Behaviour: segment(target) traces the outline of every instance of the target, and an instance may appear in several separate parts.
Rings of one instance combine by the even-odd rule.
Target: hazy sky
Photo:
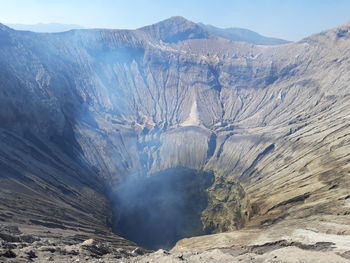
[[[54,22],[68,24],[76,24],[87,27],[122,28],[135,28],[154,23],[172,16],[180,15],[195,22],[201,22],[221,27],[240,27],[250,29],[268,36],[278,37],[290,40],[296,40],[325,29],[337,26],[350,19],[350,0],[0,0],[0,23],[18,23],[29,24]]]

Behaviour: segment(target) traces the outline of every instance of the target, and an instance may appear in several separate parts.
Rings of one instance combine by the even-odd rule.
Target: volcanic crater
[[[6,262],[25,262],[26,258],[39,262],[87,259],[93,262],[102,259],[108,262],[126,257],[131,262],[144,262],[148,260],[204,262],[214,256],[221,262],[261,262],[283,256],[288,260],[317,259],[347,262],[350,252],[349,145],[349,89],[350,41],[348,24],[316,34],[297,42],[274,45],[258,45],[230,40],[209,31],[204,27],[180,17],[173,17],[156,24],[134,30],[109,30],[105,29],[75,30],[52,34],[17,31],[0,24],[0,232],[1,244],[0,259]],[[146,254],[160,248],[172,250]]]

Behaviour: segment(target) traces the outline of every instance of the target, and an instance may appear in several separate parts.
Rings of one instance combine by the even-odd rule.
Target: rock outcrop
[[[18,225],[22,230],[34,226],[40,231],[54,230],[76,235],[84,234],[84,239],[109,237],[121,248],[135,249],[135,244],[112,234],[111,229],[118,233],[118,220],[123,217],[122,205],[114,198],[118,188],[131,180],[149,178],[170,169],[188,169],[204,174],[214,174],[209,185],[200,180],[191,181],[207,187],[198,204],[207,203],[200,213],[203,235],[243,229],[235,232],[181,240],[174,249],[197,251],[241,245],[244,251],[270,252],[265,246],[292,251],[326,242],[333,244],[322,248],[345,259],[350,249],[349,192],[349,99],[350,27],[346,25],[314,35],[299,42],[273,46],[261,46],[224,39],[183,18],[175,17],[151,26],[135,30],[76,30],[55,34],[41,34],[17,31],[0,25],[0,221]],[[189,227],[191,233],[184,233],[179,238],[192,236],[194,227]]]

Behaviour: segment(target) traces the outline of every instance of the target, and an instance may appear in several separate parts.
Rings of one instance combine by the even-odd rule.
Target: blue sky
[[[131,29],[154,23],[172,16],[180,15],[195,22],[201,22],[221,27],[240,27],[250,29],[268,36],[278,37],[290,40],[298,40],[313,33],[316,33],[325,29],[335,27],[350,19],[350,0],[0,0],[0,23],[18,23],[29,24],[54,22],[68,24],[78,24],[86,27],[119,28],[126,28]]]

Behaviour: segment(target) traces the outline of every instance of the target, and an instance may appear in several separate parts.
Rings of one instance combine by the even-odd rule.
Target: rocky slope
[[[350,28],[348,24],[312,36],[296,43],[273,46],[261,46],[224,39],[181,17],[174,17],[154,25],[134,30],[76,30],[55,34],[44,34],[16,31],[0,25],[0,183],[0,219],[4,225],[15,225],[44,239],[48,231],[65,234],[65,242],[75,246],[89,237],[131,251],[135,249],[135,244],[112,234],[112,230],[148,248],[170,247],[179,239],[195,235],[232,232],[180,240],[171,254],[163,253],[132,259],[138,261],[153,259],[161,262],[186,259],[193,262],[200,261],[200,256],[222,258],[218,262],[237,260],[255,261],[296,262],[291,259],[275,260],[275,256],[297,253],[300,258],[330,256],[344,263],[350,252],[349,144],[349,98]],[[152,233],[146,232],[153,225]]]

